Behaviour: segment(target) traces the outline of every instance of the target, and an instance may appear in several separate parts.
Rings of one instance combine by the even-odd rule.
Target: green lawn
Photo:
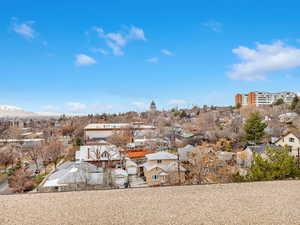
[[[48,174],[46,173],[41,173],[37,175],[33,178],[36,185],[39,185]]]

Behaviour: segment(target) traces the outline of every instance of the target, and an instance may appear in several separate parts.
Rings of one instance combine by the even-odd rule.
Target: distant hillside
[[[23,109],[18,107],[6,105],[0,105],[0,118],[27,118],[46,117],[55,117],[59,116],[58,114],[45,112],[40,112],[42,113],[36,112],[30,112],[26,111]]]

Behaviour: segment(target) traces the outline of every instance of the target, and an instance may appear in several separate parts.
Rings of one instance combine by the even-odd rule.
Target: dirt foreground
[[[0,224],[7,225],[19,224],[24,225],[30,224],[35,225],[47,224],[52,225],[79,225],[114,224],[118,225],[125,224],[196,224],[300,224],[300,181],[280,181],[278,182],[267,182],[236,184],[192,186],[134,189],[124,190],[98,191],[42,194],[10,195],[0,197]]]

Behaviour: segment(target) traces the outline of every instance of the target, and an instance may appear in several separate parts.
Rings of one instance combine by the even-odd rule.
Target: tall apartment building
[[[260,106],[263,105],[270,105],[274,103],[278,100],[281,99],[286,103],[291,104],[293,100],[297,95],[295,93],[291,92],[281,92],[277,93],[261,92],[251,92],[247,94],[237,94],[235,97],[235,103],[243,106],[248,105]]]

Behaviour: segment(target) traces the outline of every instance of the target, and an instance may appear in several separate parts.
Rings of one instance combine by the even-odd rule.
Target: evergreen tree
[[[76,137],[75,141],[75,145],[78,146],[79,146],[83,145],[83,141],[80,137]]]
[[[275,105],[280,105],[284,104],[284,100],[281,98],[277,100],[274,104]]]
[[[246,133],[245,137],[246,141],[251,142],[252,142],[255,144],[259,144],[261,143],[261,139],[263,138],[265,134],[264,130],[267,126],[267,124],[263,122],[262,123],[262,118],[258,111],[250,114],[250,118],[245,122],[244,129]]]
[[[295,158],[289,154],[288,148],[273,148],[275,147],[266,149],[266,158],[262,158],[260,155],[256,154],[254,156],[254,160],[252,165],[250,169],[250,173],[246,179],[250,181],[276,180],[281,180],[291,178],[295,178],[300,176],[300,171],[297,165]]]
[[[292,102],[291,106],[291,110],[295,110],[298,103],[299,103],[299,99],[298,96],[295,96]]]

